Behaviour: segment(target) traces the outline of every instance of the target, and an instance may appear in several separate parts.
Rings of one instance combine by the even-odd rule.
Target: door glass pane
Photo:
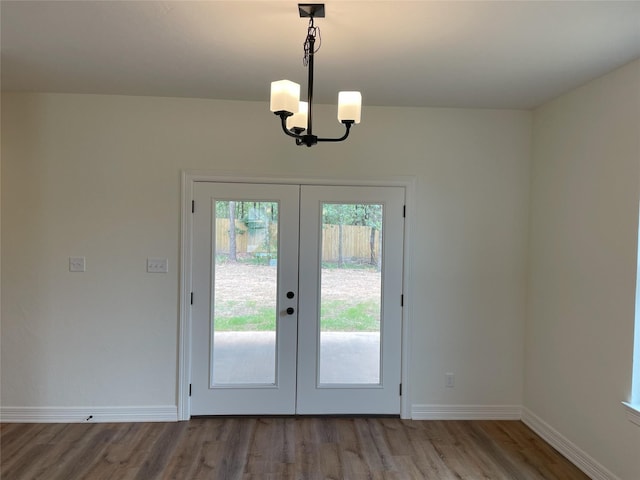
[[[319,383],[324,384],[380,384],[381,289],[382,247],[382,204],[346,204],[322,203],[322,211],[320,313],[320,362]]]
[[[213,295],[212,385],[263,384],[275,385],[276,381],[276,335],[277,313],[276,309],[278,233],[278,202],[238,201],[215,201],[215,229]]]

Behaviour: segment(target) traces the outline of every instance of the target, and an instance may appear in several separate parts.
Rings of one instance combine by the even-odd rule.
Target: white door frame
[[[415,207],[415,177],[367,178],[297,177],[247,176],[240,174],[222,174],[211,171],[193,170],[183,170],[182,176],[181,234],[180,255],[180,278],[177,399],[178,420],[189,420],[191,415],[189,394],[191,379],[191,329],[192,255],[193,229],[192,204],[195,182],[248,183],[314,185],[404,187],[406,194],[406,207],[403,268],[403,288],[404,302],[402,328],[401,376],[402,390],[400,416],[404,419],[409,419],[411,414],[410,405],[411,388],[410,381],[410,362],[412,303],[412,259],[413,255],[412,244]]]

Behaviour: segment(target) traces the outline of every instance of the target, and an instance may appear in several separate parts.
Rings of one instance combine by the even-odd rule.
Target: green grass
[[[378,302],[372,301],[368,301],[354,304],[341,301],[331,301],[322,303],[321,312],[321,331],[359,331],[363,332],[379,330],[379,320],[380,308]]]
[[[256,308],[252,307],[252,313],[241,315],[225,316],[223,311],[215,316],[215,331],[273,331],[275,328],[275,312],[273,308],[265,307]]]
[[[323,302],[321,313],[322,331],[330,331],[367,332],[379,330],[379,320],[380,308],[378,302],[370,301],[355,303],[349,303],[342,301]],[[225,313],[226,309],[232,307],[236,312],[238,308],[237,302],[230,302],[229,306],[220,305],[216,306],[217,310],[215,321],[215,331],[273,331],[275,327],[276,314],[273,308],[267,307],[256,307],[254,302],[248,302],[246,310],[251,313],[239,315]]]

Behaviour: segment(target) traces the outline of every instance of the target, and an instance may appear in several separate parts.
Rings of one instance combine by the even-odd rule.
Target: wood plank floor
[[[435,479],[508,479],[583,480],[588,478],[520,421],[408,421],[392,418],[270,417],[266,418],[200,418],[178,423],[50,424],[1,424],[0,478],[7,480],[45,479],[49,480],[100,479],[178,479],[183,480],[206,479]]]

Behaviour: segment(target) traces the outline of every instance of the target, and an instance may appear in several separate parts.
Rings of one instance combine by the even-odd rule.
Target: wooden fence
[[[325,225],[322,234],[322,261],[336,263],[340,261],[339,255],[340,247],[340,230],[342,230],[342,255],[343,261],[350,262],[367,263],[371,262],[371,228],[364,226],[354,226],[346,225],[341,228],[337,225]],[[236,220],[236,255],[243,256],[259,254],[277,257],[275,241],[277,232],[277,224],[270,225],[268,235],[266,229],[250,231],[244,223]],[[229,219],[216,218],[216,255],[229,255]],[[380,231],[375,230],[373,250],[376,262],[379,258],[380,246]],[[272,242],[269,248],[269,238]]]

